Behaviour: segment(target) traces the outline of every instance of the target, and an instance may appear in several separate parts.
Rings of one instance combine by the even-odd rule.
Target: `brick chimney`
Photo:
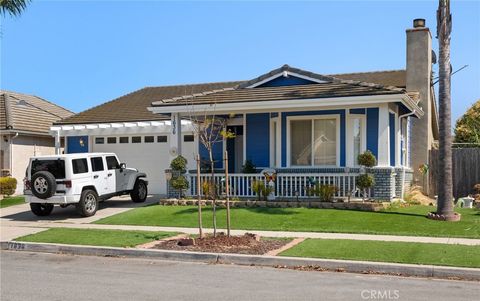
[[[419,92],[420,100],[419,105],[425,113],[421,119],[411,118],[411,122],[410,139],[411,143],[410,152],[410,165],[414,171],[414,178],[418,184],[422,184],[422,175],[417,171],[420,165],[429,163],[429,151],[432,147],[433,140],[432,119],[433,110],[435,110],[433,104],[434,98],[433,91],[431,87],[432,77],[432,39],[430,31],[426,24],[424,19],[415,19],[413,22],[413,28],[406,30],[406,36],[407,40],[406,45],[407,49],[406,72],[406,89],[410,92],[412,91]],[[428,180],[426,180],[424,191],[428,191]]]

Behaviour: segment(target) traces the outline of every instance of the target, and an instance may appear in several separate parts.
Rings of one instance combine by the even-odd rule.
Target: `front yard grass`
[[[232,229],[253,230],[324,232],[399,235],[418,236],[453,237],[480,238],[480,212],[473,209],[456,209],[462,216],[462,220],[458,222],[444,222],[434,221],[426,218],[426,214],[430,211],[434,211],[435,207],[423,206],[413,206],[404,208],[387,209],[380,212],[370,212],[347,210],[296,208],[232,208]],[[154,226],[197,227],[197,206],[169,206],[153,205],[132,210],[105,218],[95,222],[101,224],[137,225]],[[203,207],[203,226],[212,228],[212,215],[211,206]],[[217,209],[217,224],[221,229],[226,227],[225,209]]]
[[[308,257],[334,259],[357,260],[417,264],[425,264],[476,268],[480,268],[480,246],[454,245],[427,243],[419,243],[397,242],[375,241],[312,239],[308,239],[303,242],[281,253],[279,256]]]
[[[3,208],[11,206],[20,204],[25,203],[25,200],[23,196],[16,196],[14,197],[5,197],[4,199],[0,200],[0,208]]]
[[[82,245],[121,247],[132,247],[152,241],[176,235],[179,233],[169,232],[135,231],[100,229],[86,229],[64,228],[52,228],[45,231],[17,238],[16,241],[52,243]]]

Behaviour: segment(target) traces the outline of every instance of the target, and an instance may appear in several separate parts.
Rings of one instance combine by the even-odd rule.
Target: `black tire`
[[[99,204],[99,198],[97,194],[94,190],[88,189],[86,189],[82,192],[81,197],[79,203],[76,204],[76,208],[78,213],[83,217],[87,217],[95,215],[96,211],[98,210]]]
[[[56,191],[56,180],[52,173],[45,171],[39,171],[32,175],[31,180],[31,189],[33,194],[38,198],[42,199],[46,199],[54,195]]]
[[[141,179],[137,179],[134,186],[133,190],[130,193],[131,198],[133,202],[138,203],[144,202],[146,200],[148,193],[147,183],[143,180]]]
[[[33,203],[30,203],[31,211],[37,216],[48,216],[53,211],[54,205],[52,204]]]

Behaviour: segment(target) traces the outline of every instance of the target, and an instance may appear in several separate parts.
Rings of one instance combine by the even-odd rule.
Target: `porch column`
[[[182,140],[181,122],[181,118],[179,113],[172,113],[171,118],[171,122],[170,143],[170,161],[176,157],[182,154],[182,150],[181,148],[182,144],[181,138]]]
[[[390,146],[389,139],[389,111],[388,104],[383,104],[379,106],[379,117],[378,140],[378,166],[390,166],[389,157],[389,151]]]
[[[56,155],[60,155],[61,153],[61,141],[60,130],[57,130],[55,133],[55,153]]]

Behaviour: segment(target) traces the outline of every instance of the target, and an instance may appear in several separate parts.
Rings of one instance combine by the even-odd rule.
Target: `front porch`
[[[271,195],[271,200],[302,201],[306,201],[318,199],[318,196],[311,195],[309,192],[317,183],[321,185],[332,185],[338,188],[334,195],[334,199],[343,201],[354,200],[358,200],[362,198],[361,192],[356,185],[356,179],[360,174],[360,168],[317,168],[301,172],[297,169],[280,168],[276,170],[277,174],[274,183],[274,189]],[[389,201],[396,198],[401,198],[402,189],[408,189],[413,176],[412,170],[405,167],[391,168],[393,167],[375,167],[370,172],[374,176],[376,184],[370,191],[370,197],[375,200],[384,201]],[[242,199],[257,199],[257,194],[252,188],[253,181],[261,181],[265,182],[265,177],[263,173],[228,173],[230,197]],[[195,169],[185,175],[190,186],[184,194],[188,197],[195,197],[198,195],[197,186],[197,178]],[[214,181],[217,188],[217,194],[224,197],[226,189],[225,173],[217,171],[214,175]],[[201,183],[210,182],[211,177],[211,173],[200,173],[200,179]],[[169,197],[174,197],[178,196],[178,191],[174,190],[167,181],[167,189]]]

